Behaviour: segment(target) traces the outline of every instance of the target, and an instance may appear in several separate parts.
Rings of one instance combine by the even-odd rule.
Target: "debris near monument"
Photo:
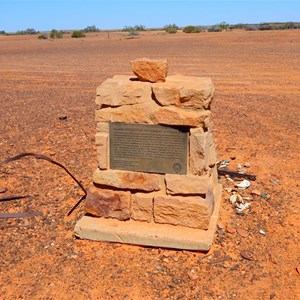
[[[173,248],[200,250],[209,250],[212,243],[220,208],[221,187],[218,181],[216,151],[212,135],[212,125],[210,109],[213,97],[214,88],[210,78],[193,77],[177,75],[167,76],[168,65],[166,60],[151,60],[143,58],[131,62],[133,72],[137,77],[117,75],[104,81],[97,89],[96,102],[97,106],[96,115],[97,128],[96,143],[98,167],[93,176],[93,183],[89,189],[85,205],[86,213],[93,216],[85,216],[76,224],[75,233],[81,238]]]

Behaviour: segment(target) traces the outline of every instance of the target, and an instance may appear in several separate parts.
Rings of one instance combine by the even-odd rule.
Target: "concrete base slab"
[[[100,218],[85,216],[78,221],[75,227],[75,233],[78,238],[85,239],[133,244],[148,246],[181,249],[189,250],[208,251],[212,245],[220,212],[222,185],[218,184],[214,191],[215,199],[215,206],[211,218],[208,230],[197,229],[180,226],[132,221],[120,221],[116,219]]]

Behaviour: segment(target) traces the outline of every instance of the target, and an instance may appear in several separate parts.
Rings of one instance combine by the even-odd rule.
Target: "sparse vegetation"
[[[222,30],[222,28],[218,25],[214,25],[208,28],[208,32],[221,32]]]
[[[38,34],[39,32],[32,28],[27,28],[26,30],[18,31],[15,33],[18,35],[31,35]]]
[[[84,35],[83,31],[79,30],[75,30],[74,32],[73,30],[71,37],[74,38],[81,38],[85,37],[85,33]]]
[[[179,27],[175,24],[169,24],[165,26],[164,25],[164,29],[167,33],[171,34],[174,34],[178,31]]]
[[[82,30],[85,32],[97,32],[100,30],[94,25],[90,26],[88,26],[84,29]]]
[[[191,25],[187,26],[183,28],[183,32],[188,33],[197,33],[202,31],[201,27],[200,26],[196,26]]]
[[[59,39],[63,37],[63,31],[59,31],[55,29],[52,29],[50,33],[50,38],[53,39]]]
[[[41,33],[40,35],[39,33],[38,39],[43,40],[48,39],[48,34],[46,33]]]
[[[6,34],[4,30],[1,30],[0,33],[0,35],[5,35]]]

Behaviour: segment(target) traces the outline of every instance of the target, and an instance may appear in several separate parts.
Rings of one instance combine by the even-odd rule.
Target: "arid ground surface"
[[[27,158],[3,166],[0,170],[0,197],[12,195],[33,195],[33,198],[4,202],[0,202],[0,212],[42,211],[43,216],[19,219],[0,219],[0,299],[238,299],[300,299],[299,180],[300,96],[300,31],[290,31],[250,32],[237,31],[233,32],[165,35],[161,33],[142,34],[139,39],[126,39],[124,34],[111,33],[109,37],[105,32],[89,35],[83,39],[39,40],[35,37],[0,37],[0,161],[23,152],[33,152],[47,155],[66,166],[88,188],[92,173],[96,166],[96,156],[94,144],[95,125],[94,118],[96,87],[105,79],[116,74],[131,74],[130,60],[141,57],[169,59],[169,74],[212,77],[216,90],[212,108],[215,138],[219,160],[232,158],[229,167],[236,170],[238,164],[250,163],[247,172],[257,175],[257,180],[243,194],[252,198],[251,207],[244,215],[237,215],[228,200],[229,194],[223,190],[221,215],[214,245],[208,253],[150,248],[75,239],[73,228],[83,212],[81,205],[68,218],[67,214],[82,194],[76,183],[61,169],[45,161]],[[267,199],[249,194],[254,189],[269,195]],[[234,184],[221,177],[225,188]],[[64,115],[68,116],[65,121],[58,118]]]

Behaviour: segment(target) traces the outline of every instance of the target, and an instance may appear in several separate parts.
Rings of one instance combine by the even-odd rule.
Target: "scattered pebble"
[[[245,167],[248,168],[251,166],[249,162],[246,162],[246,164],[245,162],[243,166]]]
[[[239,229],[238,227],[237,232],[241,237],[245,237],[245,238],[249,236],[249,232],[247,230],[240,228]]]
[[[238,184],[234,185],[239,188],[244,188],[242,189],[247,188],[251,185],[249,181],[248,180],[244,180]]]
[[[189,274],[189,278],[193,280],[197,280],[198,279],[198,275],[194,273],[196,272],[192,269]]]
[[[227,226],[226,229],[227,232],[231,234],[235,233],[237,231],[235,229],[229,226]]]
[[[296,267],[296,271],[300,274],[300,265]]]
[[[270,199],[270,195],[263,193],[262,195],[261,193],[261,198],[266,199],[268,199],[266,200]]]
[[[261,192],[257,189],[255,189],[251,191],[251,194],[254,195],[261,196]]]
[[[254,261],[255,259],[253,252],[249,250],[244,250],[240,252],[240,255],[245,259],[250,261]]]
[[[60,115],[59,118],[59,120],[67,120],[68,116],[67,118],[67,115]]]
[[[278,180],[280,179],[270,179],[270,182],[275,185],[278,185],[280,181]]]
[[[260,234],[265,235],[266,235],[265,231],[261,229],[259,231]]]

